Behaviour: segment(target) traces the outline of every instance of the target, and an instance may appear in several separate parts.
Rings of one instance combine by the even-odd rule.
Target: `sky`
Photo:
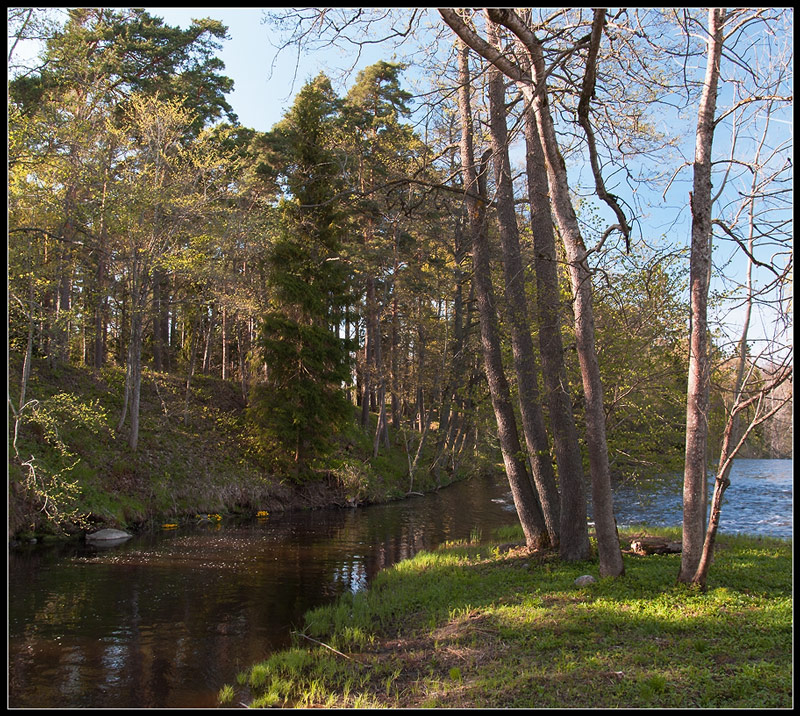
[[[151,14],[163,18],[167,24],[188,28],[192,20],[208,17],[220,21],[227,26],[230,39],[224,41],[219,56],[226,65],[223,73],[234,80],[234,90],[228,99],[242,125],[261,131],[270,130],[290,106],[294,95],[306,81],[325,71],[335,80],[340,71],[349,67],[352,59],[334,51],[307,54],[303,56],[299,67],[296,67],[296,54],[291,47],[276,56],[279,39],[272,28],[263,22],[265,8],[187,8],[147,7]],[[350,78],[351,84],[357,71],[381,59],[389,59],[390,50],[376,46],[366,50]],[[337,87],[334,80],[334,88],[343,95],[343,87]]]

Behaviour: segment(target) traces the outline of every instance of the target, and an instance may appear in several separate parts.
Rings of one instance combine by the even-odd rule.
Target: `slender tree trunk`
[[[417,368],[416,409],[415,421],[417,431],[421,433],[424,428],[425,400],[423,385],[423,380],[425,369],[425,361],[426,355],[425,338],[421,300],[418,300],[417,305],[418,320],[417,323],[417,357],[418,361]]]
[[[565,163],[559,151],[557,139],[545,91],[538,92],[535,97],[531,88],[527,87],[526,100],[534,100],[540,139],[547,166],[552,205],[560,229],[568,260],[574,301],[573,305],[576,342],[585,399],[586,434],[592,484],[592,501],[600,564],[600,575],[605,576],[618,576],[625,573],[614,515],[606,436],[603,391],[595,345],[591,273],[586,262],[587,253],[570,197]],[[545,82],[545,69],[541,45],[536,45],[536,53],[531,57],[536,83]]]
[[[546,84],[546,71],[542,46],[532,29],[513,9],[487,9],[489,19],[508,28],[517,36],[520,53],[527,53],[533,76],[484,40],[452,9],[440,8],[438,12],[462,40],[471,44],[476,50],[516,82],[526,101],[535,107],[540,139],[547,166],[552,204],[567,254],[573,290],[576,341],[586,404],[587,442],[592,480],[593,508],[602,576],[618,576],[625,572],[614,518],[606,438],[602,388],[595,347],[591,287],[591,273],[586,263],[587,254],[570,196],[566,168],[561,154],[548,104]]]
[[[377,457],[379,446],[382,439],[384,446],[388,451],[390,446],[388,434],[388,423],[386,409],[386,382],[385,373],[383,369],[383,359],[380,332],[376,331],[377,334],[375,344],[375,363],[376,371],[379,376],[379,384],[377,394],[378,406],[378,417],[374,442],[373,455]]]
[[[464,349],[463,302],[463,284],[466,277],[462,267],[465,256],[465,250],[463,244],[462,217],[458,217],[454,224],[455,289],[453,299],[453,340],[450,350],[450,359],[448,379],[442,391],[437,444],[432,468],[436,475],[437,486],[441,484],[440,473],[444,456],[452,443],[455,433],[457,418],[458,389],[463,385],[466,363],[466,353]]]
[[[391,374],[391,403],[392,425],[395,430],[399,430],[400,426],[399,374],[399,362],[398,357],[400,328],[399,323],[399,315],[397,277],[399,269],[399,255],[397,222],[394,226],[394,256],[391,322],[390,358]]]
[[[192,332],[192,338],[190,344],[190,350],[189,363],[185,388],[184,409],[183,421],[186,426],[189,421],[189,404],[191,383],[195,371],[197,350],[199,344],[201,332],[201,327],[202,323],[199,317]]]
[[[499,439],[510,487],[527,545],[532,548],[546,547],[549,542],[546,525],[524,462],[520,457],[521,449],[507,382],[503,370],[489,263],[488,245],[485,234],[485,197],[482,202],[475,195],[483,192],[479,178],[486,168],[482,165],[480,175],[474,163],[468,58],[468,47],[460,43],[459,54],[459,111],[462,127],[460,150],[473,252],[473,278],[480,316],[481,338],[485,369],[496,419]]]
[[[32,269],[32,242],[29,237],[27,248],[27,268],[29,276],[28,289],[28,307],[26,312],[28,320],[28,329],[25,356],[23,361],[18,408],[16,416],[18,421],[18,417],[25,405],[27,388],[30,376],[34,333],[35,327],[34,319],[35,297],[34,275]]]
[[[227,308],[223,305],[222,310],[221,337],[222,364],[221,369],[221,376],[222,380],[227,380],[228,376],[228,323]]]
[[[707,503],[707,455],[710,360],[708,349],[707,320],[707,304],[711,265],[711,157],[720,63],[723,41],[723,28],[726,13],[724,9],[710,8],[709,16],[707,66],[698,115],[694,169],[693,191],[690,197],[692,216],[690,267],[690,287],[691,319],[687,397],[686,444],[683,496],[683,530],[681,564],[678,577],[679,582],[690,583],[697,569],[701,558],[706,525]]]
[[[152,320],[153,346],[153,369],[158,372],[163,371],[163,347],[161,325],[163,275],[160,270],[155,268],[153,278],[153,315]]]
[[[365,316],[364,364],[362,379],[362,402],[361,423],[362,427],[367,427],[369,423],[369,414],[371,397],[373,390],[373,360],[375,335],[373,328],[375,294],[374,277],[367,277]]]
[[[102,368],[105,356],[106,326],[104,318],[107,304],[107,298],[105,289],[107,268],[107,228],[105,216],[106,208],[107,183],[105,180],[103,184],[100,214],[101,223],[97,251],[97,266],[95,282],[94,325],[93,370],[98,371]]]
[[[552,546],[559,544],[559,497],[549,451],[548,440],[544,423],[538,386],[538,367],[530,331],[530,322],[525,291],[525,276],[520,249],[508,148],[508,134],[506,122],[504,80],[502,75],[491,63],[488,70],[489,82],[490,128],[495,173],[497,214],[502,251],[507,309],[511,331],[512,351],[517,380],[521,419],[533,477]],[[487,19],[487,31],[490,44],[499,44],[494,23]]]
[[[236,324],[237,336],[237,341],[239,357],[239,373],[242,396],[245,401],[247,400],[248,383],[247,354],[249,350],[249,344],[247,340],[246,331],[242,321],[237,318]]]
[[[140,417],[141,377],[142,367],[141,360],[143,333],[143,316],[141,310],[137,310],[132,316],[131,339],[131,400],[129,446],[134,452],[138,446]]]
[[[70,311],[71,307],[72,281],[71,275],[73,270],[72,259],[73,252],[69,244],[74,234],[71,221],[67,221],[64,232],[66,242],[60,253],[59,264],[59,282],[56,295],[56,342],[58,358],[61,362],[67,362],[69,358],[69,347],[71,327]]]
[[[215,323],[217,313],[214,309],[213,305],[210,306],[210,315],[208,318],[208,325],[205,337],[203,362],[202,367],[202,373],[205,375],[209,375],[211,363],[212,343],[211,338],[213,334],[213,330]]]
[[[549,197],[546,168],[533,109],[529,106],[525,112],[526,161],[536,277],[539,324],[539,340],[545,389],[558,471],[561,503],[561,513],[559,555],[564,561],[579,561],[587,559],[592,553],[588,535],[586,496],[583,478],[583,463],[573,413],[572,401],[568,391],[561,327],[559,300],[560,294],[555,241]]]

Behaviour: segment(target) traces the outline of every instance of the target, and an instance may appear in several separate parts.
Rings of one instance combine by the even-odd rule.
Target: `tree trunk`
[[[243,321],[237,318],[236,322],[237,338],[237,342],[239,357],[239,372],[240,382],[243,400],[247,401],[248,383],[248,377],[247,354],[249,350],[249,343]]]
[[[138,445],[139,420],[141,385],[141,364],[145,307],[148,289],[147,280],[147,269],[134,258],[131,268],[130,315],[130,332],[126,362],[126,378],[124,391],[123,406],[117,430],[121,430],[124,425],[129,409],[130,411],[130,428],[128,443],[132,450],[136,450]]]
[[[161,321],[162,307],[162,290],[165,278],[159,269],[154,269],[153,280],[153,306],[152,329],[153,335],[153,370],[160,372],[164,370],[163,353],[164,345],[162,339]]]
[[[530,322],[525,291],[525,274],[521,256],[508,149],[508,134],[506,122],[504,80],[500,72],[491,63],[488,72],[489,82],[490,128],[496,184],[496,204],[503,259],[506,304],[511,331],[512,351],[517,380],[521,420],[534,482],[552,546],[558,545],[560,512],[558,492],[549,452],[548,440],[542,413],[538,384],[538,368],[530,331]],[[488,19],[487,30],[490,43],[497,45],[496,26]]]
[[[591,274],[585,262],[587,254],[570,197],[565,164],[559,150],[558,142],[548,104],[546,86],[546,71],[542,46],[531,29],[512,9],[488,9],[490,19],[509,28],[518,38],[520,52],[528,54],[533,77],[484,40],[452,9],[439,8],[440,15],[464,42],[468,42],[481,54],[516,82],[526,101],[535,108],[540,139],[547,166],[551,198],[569,262],[573,290],[576,340],[586,403],[587,440],[592,481],[593,507],[602,576],[617,576],[625,573],[614,517],[606,439],[602,387],[595,348],[591,288]]]
[[[573,413],[572,401],[567,389],[567,380],[561,329],[559,298],[560,294],[555,242],[545,164],[532,107],[525,109],[526,162],[536,276],[539,323],[539,341],[545,389],[559,480],[561,507],[559,555],[564,561],[581,561],[589,558],[591,550],[588,534],[587,511],[582,458]]]
[[[210,310],[210,315],[208,318],[208,326],[205,338],[204,353],[202,371],[203,375],[208,375],[210,371],[212,346],[211,336],[212,337],[217,311],[213,310],[215,306],[211,305]]]
[[[390,357],[391,375],[391,411],[393,428],[399,431],[400,425],[399,376],[398,346],[400,329],[399,322],[399,312],[397,290],[397,278],[399,267],[399,252],[396,222],[394,228],[394,255],[393,278],[391,325]]]
[[[585,399],[586,434],[592,484],[593,515],[597,537],[601,576],[618,576],[625,573],[614,515],[606,437],[603,391],[595,345],[591,273],[586,263],[586,250],[570,197],[565,164],[558,147],[557,139],[545,92],[538,92],[534,100],[532,89],[528,86],[526,99],[534,101],[540,138],[547,165],[552,204],[561,233],[569,263],[574,302],[574,320],[577,348]],[[538,52],[531,58],[536,83],[545,82],[545,69],[541,46],[537,46]]]
[[[130,358],[131,362],[131,400],[129,445],[131,449],[135,451],[138,445],[138,438],[140,419],[141,375],[142,368],[141,360],[143,333],[143,316],[140,310],[137,310],[132,317]]]
[[[375,309],[375,289],[374,280],[371,276],[367,278],[365,316],[364,363],[362,381],[362,401],[361,424],[365,429],[369,423],[369,414],[371,398],[374,389],[373,384],[374,343],[376,339],[373,324]]]
[[[222,355],[221,376],[222,380],[227,380],[228,376],[228,320],[227,309],[224,305],[222,309],[221,336],[221,349]]]
[[[700,563],[706,525],[707,501],[707,455],[710,360],[708,349],[707,320],[707,304],[711,264],[711,158],[720,60],[723,42],[722,29],[725,19],[725,10],[711,8],[709,15],[707,66],[698,114],[694,170],[693,191],[690,197],[692,216],[690,267],[690,287],[691,319],[687,397],[686,450],[683,495],[683,523],[682,556],[678,582],[690,583]]]
[[[485,233],[485,195],[480,184],[485,185],[485,178],[481,182],[474,163],[470,98],[470,83],[468,63],[468,47],[461,45],[459,53],[459,111],[462,127],[462,133],[460,146],[463,177],[473,249],[473,277],[480,318],[482,349],[485,369],[496,419],[499,439],[510,487],[527,545],[533,549],[546,547],[549,542],[546,525],[524,462],[520,457],[521,451],[515,417],[503,368],[489,263],[488,245]],[[483,201],[476,198],[477,193],[483,194]],[[485,171],[485,164],[481,169],[480,176]]]
[[[190,343],[190,350],[189,363],[185,388],[184,411],[183,420],[185,426],[189,421],[189,411],[190,389],[191,383],[195,370],[197,349],[199,342],[201,331],[201,320],[199,317],[195,325]]]
[[[106,208],[107,184],[104,180],[102,192],[100,225],[97,253],[97,268],[95,278],[94,328],[93,367],[96,372],[102,368],[105,356],[106,330],[105,315],[107,303],[106,288],[105,290],[107,267],[107,228],[105,214]]]

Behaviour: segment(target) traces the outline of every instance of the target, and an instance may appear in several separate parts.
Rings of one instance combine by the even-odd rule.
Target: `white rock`
[[[575,585],[580,586],[585,586],[592,583],[596,583],[596,579],[590,575],[583,575],[575,579]]]
[[[86,542],[122,540],[132,537],[132,535],[123,531],[115,529],[102,529],[97,532],[85,535]]]

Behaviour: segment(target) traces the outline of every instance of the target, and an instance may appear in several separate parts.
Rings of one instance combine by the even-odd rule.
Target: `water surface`
[[[78,708],[169,708],[214,707],[220,686],[234,681],[236,673],[289,643],[291,630],[300,626],[305,610],[332,601],[343,592],[363,589],[380,569],[449,540],[465,539],[477,532],[488,538],[496,527],[517,523],[507,481],[501,476],[468,480],[428,496],[358,509],[331,509],[276,515],[239,524],[199,525],[135,537],[110,550],[81,544],[13,549],[9,556],[9,707]],[[721,531],[792,536],[791,460],[736,460],[723,511]],[[615,510],[619,524],[680,525],[681,477],[666,476],[644,482],[627,482],[615,485]]]

